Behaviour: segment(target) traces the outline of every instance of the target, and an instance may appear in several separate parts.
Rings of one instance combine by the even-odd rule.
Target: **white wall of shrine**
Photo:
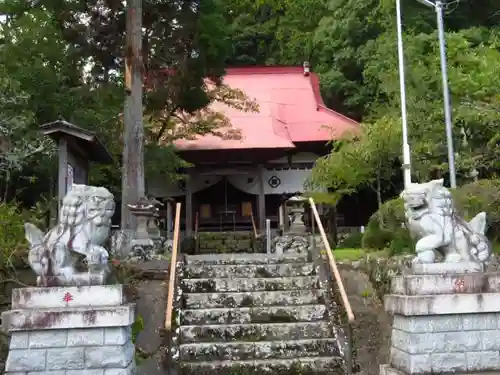
[[[311,153],[299,153],[292,156],[290,161],[288,158],[281,158],[267,163],[269,167],[263,170],[264,193],[267,195],[272,194],[291,194],[300,193],[305,191],[304,185],[311,173],[311,168],[294,168],[292,164],[313,162],[319,157]],[[238,189],[249,194],[258,195],[260,190],[259,183],[259,177],[256,170],[254,173],[248,172],[226,176],[228,182]],[[154,181],[148,180],[148,193],[153,196],[161,198],[164,197],[177,197],[185,195],[185,181],[180,181],[174,184],[166,184],[165,181]],[[200,175],[192,174],[190,183],[192,194],[205,189],[219,182],[224,177],[215,175]],[[292,167],[282,168],[291,161]],[[275,164],[275,169],[271,166]]]

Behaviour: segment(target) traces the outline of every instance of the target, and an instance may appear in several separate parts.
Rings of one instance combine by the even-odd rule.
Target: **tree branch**
[[[161,127],[155,138],[155,142],[158,144],[163,136],[168,126],[169,122],[171,118],[179,108],[180,107],[176,106],[169,111],[166,117],[163,122]]]

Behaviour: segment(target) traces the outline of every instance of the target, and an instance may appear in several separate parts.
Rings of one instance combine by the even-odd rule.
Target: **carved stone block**
[[[5,370],[7,375],[22,374],[71,374],[75,375],[92,374],[132,374],[135,368],[134,353],[135,349],[131,341],[131,326],[134,321],[134,305],[125,303],[122,285],[102,286],[42,288],[32,288],[14,289],[12,299],[12,310],[2,313],[3,329],[12,335]]]
[[[470,272],[471,268],[461,263],[454,267],[463,273],[450,273],[451,265],[440,264],[414,265],[412,272],[393,278],[391,288],[391,294],[385,296],[385,307],[388,312],[394,315],[389,364],[381,366],[380,371],[381,375],[424,375],[440,373],[467,374],[482,372],[500,371],[500,296],[499,273]]]

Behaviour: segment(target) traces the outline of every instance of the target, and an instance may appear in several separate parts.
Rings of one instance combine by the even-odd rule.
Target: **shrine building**
[[[211,135],[176,142],[176,146],[181,157],[195,166],[186,170],[188,178],[171,186],[162,181],[148,181],[148,193],[154,197],[183,202],[183,217],[181,228],[188,237],[194,231],[223,231],[252,230],[252,219],[259,230],[264,230],[265,220],[270,219],[273,227],[277,227],[284,218],[279,208],[285,199],[304,192],[304,184],[311,172],[314,162],[329,151],[328,142],[334,139],[340,139],[346,132],[358,129],[358,123],[326,107],[321,97],[318,77],[306,67],[240,67],[227,69],[223,82],[231,87],[243,90],[249,99],[254,100],[259,106],[259,112],[245,112],[225,106],[221,109],[230,120],[233,127],[240,130],[240,139],[224,139]]]

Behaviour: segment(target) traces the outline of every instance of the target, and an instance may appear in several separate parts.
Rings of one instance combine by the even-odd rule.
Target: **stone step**
[[[252,341],[294,340],[328,338],[334,337],[333,330],[329,322],[324,321],[316,322],[273,323],[263,324],[245,324],[188,326],[180,326],[180,333],[181,343],[221,342],[242,341]]]
[[[184,278],[224,278],[235,277],[258,278],[290,277],[299,276],[312,276],[317,274],[316,270],[313,263],[284,263],[282,264],[252,265],[203,265],[203,266],[191,264],[185,266],[184,273]]]
[[[272,254],[252,253],[254,254],[212,254],[194,255],[186,256],[185,260],[187,265],[205,265],[209,264],[214,265],[234,265],[257,264],[295,263],[304,263],[308,261],[307,254],[287,253],[282,255]]]
[[[326,319],[327,315],[327,310],[325,305],[319,304],[311,305],[289,306],[254,307],[248,308],[226,308],[206,309],[182,310],[181,319],[181,324],[184,325],[225,324],[275,323],[298,322],[312,322]]]
[[[288,359],[309,356],[340,356],[339,345],[336,339],[330,338],[325,339],[307,339],[299,340],[247,342],[243,341],[218,343],[207,343],[185,344],[180,345],[180,359],[183,361],[212,361],[235,360]]]
[[[241,278],[203,279],[184,279],[181,283],[181,287],[184,292],[191,293],[233,292],[269,291],[286,290],[291,290],[318,289],[320,285],[318,276],[300,276],[296,277],[270,278]]]
[[[254,249],[251,248],[250,240],[248,243],[242,244],[221,244],[219,247],[215,246],[210,246],[210,244],[205,244],[201,243],[197,250],[199,255],[203,255],[222,254],[220,253],[224,248],[225,253],[240,254],[242,255],[254,253]]]
[[[266,360],[228,361],[187,362],[182,363],[180,369],[180,375],[196,375],[205,374],[209,375],[213,374],[220,375],[251,375],[274,374],[298,375],[343,374],[343,360],[339,357],[327,356],[325,357],[305,357],[293,359],[270,359]]]
[[[216,308],[239,307],[279,306],[321,304],[325,302],[324,295],[324,291],[320,289],[311,289],[309,290],[263,291],[257,292],[246,292],[240,293],[236,292],[220,293],[187,293],[183,295],[184,299],[184,307],[187,309],[203,309]]]

